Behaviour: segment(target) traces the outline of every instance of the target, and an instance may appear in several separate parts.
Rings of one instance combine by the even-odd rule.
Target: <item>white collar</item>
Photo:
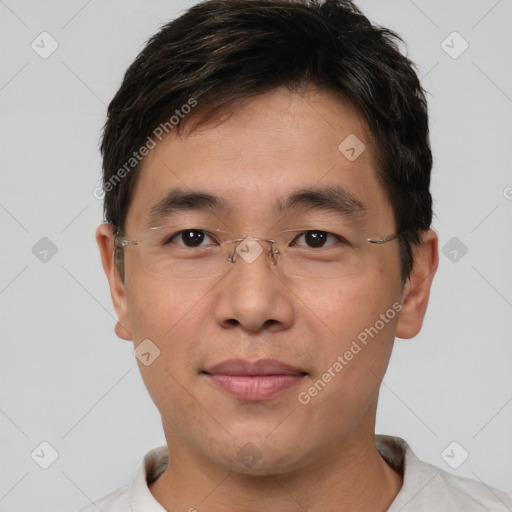
[[[423,511],[432,509],[441,510],[490,511],[512,511],[512,500],[509,496],[488,486],[483,483],[452,475],[437,467],[419,460],[405,441],[397,437],[376,435],[375,440],[378,451],[388,464],[403,476],[403,485],[387,512]],[[166,446],[161,446],[152,450],[139,462],[131,485],[128,489],[129,495],[124,498],[130,505],[132,512],[167,512],[153,496],[148,486],[158,478],[168,465],[168,452]]]

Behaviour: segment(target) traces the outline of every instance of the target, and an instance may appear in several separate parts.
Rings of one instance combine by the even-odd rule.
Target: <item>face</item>
[[[335,449],[372,436],[378,389],[388,364],[404,298],[397,239],[381,245],[366,243],[358,255],[359,271],[338,279],[316,279],[284,274],[279,265],[270,265],[268,243],[262,243],[263,252],[250,263],[238,254],[234,263],[225,262],[223,273],[201,279],[168,278],[145,270],[141,246],[124,247],[125,280],[112,270],[109,278],[120,325],[118,333],[138,346],[148,339],[161,353],[150,365],[138,364],[150,395],[161,413],[168,444],[182,447],[200,459],[240,472],[265,475],[300,468],[330,454]],[[125,239],[139,239],[146,228],[171,225],[205,231],[186,234],[198,245],[216,245],[216,239],[208,236],[218,228],[231,234],[228,238],[274,238],[277,232],[305,227],[318,232],[295,239],[294,246],[312,244],[319,231],[337,233],[340,229],[378,239],[395,233],[395,223],[389,202],[377,176],[371,136],[359,113],[345,101],[327,92],[313,92],[303,96],[280,89],[246,102],[228,118],[164,140],[146,156],[126,219]],[[164,199],[194,192],[216,197],[217,201],[181,201],[179,208],[170,208]],[[349,136],[356,136],[366,147],[357,146],[354,154],[339,145]],[[335,249],[340,240],[329,236],[320,244]],[[186,251],[188,239],[179,236],[173,240]],[[313,201],[311,191],[318,192]],[[319,193],[336,190],[336,194]]]

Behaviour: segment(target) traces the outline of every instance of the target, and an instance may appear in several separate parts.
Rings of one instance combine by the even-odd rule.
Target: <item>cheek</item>
[[[139,280],[131,282],[127,299],[136,354],[145,353],[148,346],[158,356],[148,365],[144,364],[144,358],[137,356],[140,373],[153,400],[162,411],[179,408],[183,398],[181,386],[190,387],[190,380],[194,372],[190,370],[197,361],[201,335],[208,309],[208,291],[211,286],[193,286],[184,281],[172,281],[152,275],[143,275]]]
[[[358,409],[374,397],[377,392],[387,367],[393,346],[395,329],[400,305],[397,301],[399,294],[399,286],[393,276],[384,272],[376,271],[366,276],[340,281],[336,284],[322,287],[317,284],[314,289],[310,290],[308,309],[313,313],[308,313],[316,334],[315,339],[317,364],[313,382],[330,380],[329,388],[316,403],[316,406],[332,408],[342,414],[356,414]],[[355,402],[353,397],[359,397]]]
[[[191,368],[196,360],[200,334],[206,313],[208,291],[210,287],[193,286],[183,281],[172,281],[155,276],[143,275],[137,280],[133,279],[129,284],[127,299],[136,354],[150,352],[151,362],[147,365],[143,357],[137,357],[140,372],[150,396],[166,420],[172,423],[183,414],[189,414],[194,407],[194,402],[183,389],[192,389],[192,380],[195,375]]]
[[[348,418],[358,418],[376,398],[381,381],[385,374],[393,346],[394,336],[400,305],[396,300],[396,285],[394,290],[391,282],[387,283],[374,274],[371,278],[341,281],[339,286],[331,287],[329,291],[317,289],[311,296],[310,308],[316,313],[316,333],[330,331],[328,336],[315,335],[317,365],[315,374],[303,390],[311,400],[310,404],[312,417],[317,413],[323,417],[323,411],[327,410],[331,411],[334,428]]]
[[[294,290],[303,305],[302,310],[318,327],[328,333],[328,338],[338,340],[337,343],[350,340],[355,337],[366,328],[371,326],[400,298],[400,289],[397,284],[398,280],[380,269],[376,270],[364,277],[334,281],[316,282],[312,281],[300,288]],[[389,325],[387,324],[384,330],[389,330]]]
[[[208,288],[193,286],[184,281],[172,280],[147,274],[140,278],[131,282],[127,294],[128,309],[131,320],[133,337],[136,345],[141,340],[147,338],[153,339],[163,351],[170,345],[177,343],[176,339],[196,331],[195,327],[200,322],[199,315],[204,306]]]

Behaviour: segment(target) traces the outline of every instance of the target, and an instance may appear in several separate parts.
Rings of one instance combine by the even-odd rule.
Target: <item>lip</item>
[[[299,383],[307,373],[298,368],[276,360],[269,359],[252,362],[239,359],[225,361],[213,366],[202,372],[207,377],[208,381],[216,387],[239,399],[249,401],[259,401],[269,399]]]

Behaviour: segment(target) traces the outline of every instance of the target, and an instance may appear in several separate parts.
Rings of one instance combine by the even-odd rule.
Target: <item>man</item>
[[[397,35],[372,25],[349,0],[211,0],[197,5],[153,37],[126,73],[123,84],[110,105],[102,143],[106,223],[98,228],[97,239],[118,319],[116,335],[134,343],[142,377],[162,417],[167,446],[150,451],[138,467],[133,482],[86,510],[149,512],[166,510],[251,511],[375,511],[511,510],[512,502],[507,496],[480,483],[455,477],[417,459],[402,439],[375,435],[375,417],[380,384],[387,368],[395,337],[413,338],[421,328],[438,259],[437,235],[430,229],[433,208],[429,188],[432,163],[424,93],[410,61],[398,52]]]

